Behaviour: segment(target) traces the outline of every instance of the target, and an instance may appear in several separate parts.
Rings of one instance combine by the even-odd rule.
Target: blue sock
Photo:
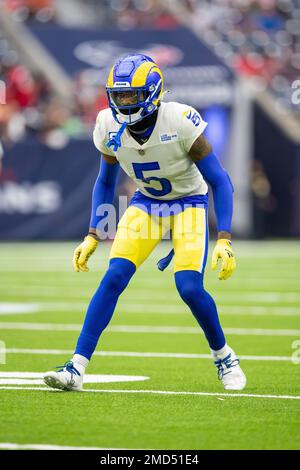
[[[100,336],[110,321],[114,311],[118,298],[128,284],[136,269],[135,265],[129,260],[121,258],[113,258],[110,262],[109,267],[102,280],[89,305],[81,333],[78,339],[75,354],[79,354],[90,359],[95,349]]]
[[[196,271],[188,270],[175,272],[175,280],[176,286],[181,297],[190,308],[197,321],[202,328],[208,341],[210,348],[216,350],[223,348],[226,343],[225,337],[219,321],[216,305],[212,297],[204,290],[203,283],[203,274]]]

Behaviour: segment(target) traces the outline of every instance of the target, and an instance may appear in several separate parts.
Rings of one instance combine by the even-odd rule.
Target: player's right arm
[[[80,271],[87,272],[89,269],[87,265],[88,260],[95,250],[96,250],[99,240],[97,233],[97,225],[101,219],[102,216],[97,215],[97,208],[103,204],[112,204],[119,169],[119,165],[116,159],[110,155],[102,154],[100,166],[100,170],[94,185],[92,199],[92,205],[90,222],[88,234],[80,245],[74,251],[73,263],[75,271],[79,272]]]
[[[94,185],[92,199],[92,205],[89,229],[88,233],[84,240],[74,251],[73,262],[74,268],[77,272],[81,271],[85,272],[89,270],[87,266],[88,260],[96,249],[99,241],[97,233],[97,225],[101,219],[97,214],[97,208],[103,204],[111,204],[113,200],[116,182],[119,169],[119,164],[115,156],[113,151],[106,146],[107,124],[107,120],[108,110],[102,110],[98,115],[93,134],[93,140],[96,147],[102,155],[100,166],[100,170]]]
[[[106,146],[107,134],[107,117],[110,110],[101,110],[98,115],[93,133],[93,143],[102,155],[100,163],[100,170],[94,185],[92,197],[92,205],[89,229],[88,233],[81,244],[74,250],[73,262],[74,268],[77,272],[81,271],[85,272],[89,270],[87,266],[88,259],[93,254],[97,247],[99,240],[97,233],[97,226],[102,217],[101,215],[97,215],[97,210],[101,204],[112,204],[119,168],[119,164],[113,151]]]
[[[115,189],[116,181],[118,174],[119,169],[119,165],[115,157],[109,156],[111,155],[102,154],[99,173],[94,185],[92,197],[92,204],[90,221],[89,228],[89,235],[93,236],[99,242],[99,238],[97,234],[97,225],[99,221],[100,217],[97,216],[97,209],[102,203],[108,204],[112,204]]]

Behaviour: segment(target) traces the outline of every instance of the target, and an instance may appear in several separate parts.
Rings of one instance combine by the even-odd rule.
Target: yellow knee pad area
[[[121,257],[129,260],[134,263],[137,268],[141,265],[168,231],[171,229],[175,254],[174,269],[175,272],[182,270],[201,270],[201,265],[203,261],[205,253],[206,221],[205,209],[199,208],[188,208],[184,211],[178,214],[167,217],[161,217],[151,216],[146,212],[135,206],[129,206],[119,222],[117,232],[110,253],[110,258]]]
[[[202,272],[206,248],[206,213],[204,208],[187,208],[186,210],[174,216],[173,225],[173,244],[175,253],[174,264],[174,272],[185,270],[193,270]]]
[[[135,206],[129,206],[119,222],[117,232],[110,253],[110,258],[119,257],[125,258],[133,262],[138,267],[142,264],[145,259],[149,256],[155,247],[163,237],[165,233],[164,225],[162,218],[156,217],[151,217],[149,214]]]

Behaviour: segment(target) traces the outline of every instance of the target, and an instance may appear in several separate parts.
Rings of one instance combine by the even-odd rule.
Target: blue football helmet
[[[129,125],[135,124],[154,112],[157,108],[163,92],[163,75],[160,69],[150,57],[139,53],[133,53],[122,58],[114,65],[110,71],[106,86],[109,104],[115,120],[120,124]]]

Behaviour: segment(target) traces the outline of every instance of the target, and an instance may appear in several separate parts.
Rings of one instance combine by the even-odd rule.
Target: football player
[[[207,125],[196,110],[184,104],[162,101],[164,79],[161,70],[151,58],[143,54],[135,53],[122,58],[111,68],[106,87],[110,107],[99,112],[93,135],[95,145],[102,154],[99,174],[94,185],[89,232],[74,252],[74,267],[76,271],[88,272],[87,261],[97,247],[99,240],[99,228],[103,219],[99,206],[112,203],[118,173],[120,165],[138,187],[131,200],[130,204],[120,221],[110,254],[109,266],[89,305],[73,358],[57,371],[44,374],[44,382],[51,387],[77,391],[82,390],[83,377],[101,334],[110,322],[119,297],[140,265],[144,262],[169,228],[171,228],[174,252],[174,273],[176,287],[182,299],[189,307],[205,334],[219,377],[226,390],[242,390],[246,384],[246,378],[239,364],[239,360],[234,351],[228,346],[219,320],[215,301],[203,286],[203,280],[208,248],[208,227],[207,223],[208,191],[207,183],[211,186],[213,195],[218,231],[218,237],[212,258],[212,268],[217,269],[218,259],[222,262],[218,279],[226,281],[237,267],[231,241],[231,224],[233,205],[233,189],[229,176],[220,163],[203,133]],[[161,263],[166,265],[172,257],[173,252]]]

